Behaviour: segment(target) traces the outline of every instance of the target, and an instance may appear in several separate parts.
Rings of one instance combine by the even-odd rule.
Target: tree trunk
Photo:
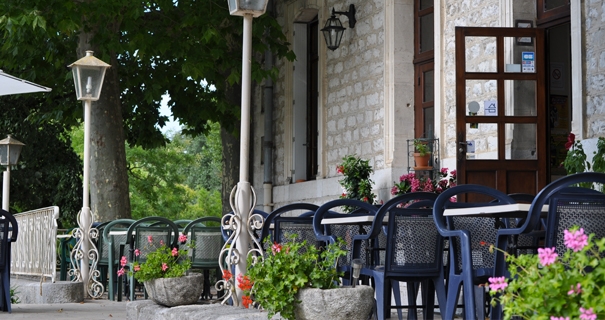
[[[125,142],[120,97],[119,81],[117,68],[118,64],[115,53],[110,52],[112,67],[107,70],[99,101],[92,102],[91,119],[84,119],[90,122],[91,135],[90,184],[91,210],[94,214],[94,219],[101,222],[124,218],[131,218],[128,178],[125,151]],[[82,32],[79,39],[78,56],[83,58],[86,50],[94,50],[89,43],[87,34]],[[101,56],[103,52],[95,52],[97,57]]]
[[[240,141],[239,137],[225,130],[221,125],[222,155],[223,170],[222,183],[222,190],[221,194],[222,202],[222,214],[224,215],[234,210],[230,205],[230,195],[232,190],[239,181]],[[234,85],[232,86],[227,86],[226,95],[229,102],[234,105],[241,105],[241,85]],[[236,125],[237,131],[239,131],[240,125],[239,120]]]

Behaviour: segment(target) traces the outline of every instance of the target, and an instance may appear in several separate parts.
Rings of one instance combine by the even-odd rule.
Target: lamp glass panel
[[[76,89],[76,93],[78,100],[98,100],[100,95],[103,80],[105,71],[105,67],[97,67],[83,66],[74,66],[72,70],[74,78]]]
[[[20,154],[22,149],[22,145],[0,145],[0,165],[4,165],[4,166],[8,165],[10,160],[10,165],[14,165],[18,162]]]
[[[261,11],[261,12],[265,10],[265,5],[267,0],[239,0],[240,8],[240,9],[244,10]]]

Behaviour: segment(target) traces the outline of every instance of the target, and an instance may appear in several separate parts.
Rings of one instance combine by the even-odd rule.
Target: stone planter
[[[203,290],[203,275],[198,273],[194,273],[186,276],[173,278],[161,278],[145,281],[144,284],[148,294],[153,301],[158,304],[169,307],[197,303]]]
[[[295,307],[295,316],[297,320],[306,320],[327,319],[336,320],[340,319],[345,320],[367,320],[371,313],[375,303],[374,294],[374,289],[370,286],[359,285],[354,288],[350,286],[332,289],[324,289],[306,288],[299,291],[297,298],[302,302]]]

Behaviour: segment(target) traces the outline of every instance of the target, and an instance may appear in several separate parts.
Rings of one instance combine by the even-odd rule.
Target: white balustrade
[[[24,275],[33,276],[50,277],[52,282],[55,282],[57,254],[57,220],[59,216],[59,208],[55,206],[15,214],[14,216],[18,224],[18,237],[16,242],[11,244],[11,275]]]

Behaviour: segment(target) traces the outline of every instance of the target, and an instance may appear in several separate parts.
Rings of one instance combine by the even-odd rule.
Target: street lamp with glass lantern
[[[77,255],[80,261],[80,273],[76,272],[76,277],[80,276],[84,286],[84,293],[96,298],[101,296],[103,292],[103,285],[94,279],[98,277],[99,272],[95,269],[98,258],[98,252],[90,237],[92,224],[94,220],[92,212],[90,211],[89,196],[90,147],[90,125],[91,107],[92,101],[96,101],[99,99],[106,70],[110,65],[93,56],[93,51],[86,51],[86,56],[68,66],[72,69],[77,99],[84,101],[84,157],[83,180],[83,206],[78,218],[78,230],[74,233],[80,236],[78,243],[72,252],[72,256]],[[91,271],[89,267],[89,260],[93,260]],[[93,231],[94,236],[98,234]]]
[[[22,148],[25,144],[17,140],[12,138],[10,134],[8,137],[0,141],[0,165],[6,166],[6,171],[4,171],[3,176],[2,209],[8,212],[9,210],[10,186],[10,167],[17,164]]]
[[[256,197],[248,179],[249,166],[250,116],[251,81],[252,22],[253,18],[264,14],[269,0],[228,0],[230,15],[243,16],[242,76],[240,146],[240,168],[239,181],[231,195],[231,204],[234,214],[228,223],[230,227],[235,226],[231,243],[236,245],[229,247],[227,261],[230,272],[231,262],[235,262],[235,274],[245,274],[247,269],[246,259],[250,246],[249,219],[256,202]],[[235,305],[241,305],[241,292],[236,285],[237,295],[233,299]],[[224,299],[230,299],[229,294]],[[224,264],[219,260],[221,266]],[[227,249],[227,243],[224,248]]]

